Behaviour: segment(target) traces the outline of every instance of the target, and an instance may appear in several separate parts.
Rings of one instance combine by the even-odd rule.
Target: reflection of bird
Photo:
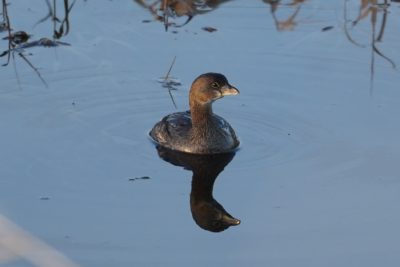
[[[220,232],[227,229],[228,227],[238,225],[240,224],[240,220],[233,217],[223,208],[223,206],[214,199],[212,194],[214,182],[219,174],[224,168],[233,158],[235,153],[231,153],[208,155],[197,155],[184,153],[157,146],[157,149],[160,157],[174,165],[183,167],[186,169],[193,171],[192,186],[190,197],[190,205],[193,218],[200,227],[206,230],[214,232]]]
[[[215,73],[206,73],[196,78],[191,87],[189,95],[190,112],[179,112],[168,115],[155,125],[150,134],[154,141],[163,146],[174,150],[197,154],[208,154],[225,153],[234,150],[240,144],[233,129],[226,120],[212,113],[212,103],[216,100],[228,95],[237,95],[239,92],[235,87],[231,86],[224,75]]]

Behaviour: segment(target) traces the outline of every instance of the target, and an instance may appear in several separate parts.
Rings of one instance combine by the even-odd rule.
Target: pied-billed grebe
[[[161,121],[156,124],[150,132],[150,136],[160,145],[171,149],[188,153],[199,154],[213,154],[224,153],[232,151],[239,146],[239,142],[233,129],[228,122],[221,117],[212,113],[212,103],[216,100],[228,95],[235,95],[239,94],[239,90],[230,85],[228,81],[224,75],[216,73],[207,73],[201,75],[195,79],[190,89],[189,98],[190,111],[173,113],[164,117]]]

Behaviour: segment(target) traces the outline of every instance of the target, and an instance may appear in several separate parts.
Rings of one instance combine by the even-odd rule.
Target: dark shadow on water
[[[218,176],[231,161],[235,155],[235,153],[218,154],[210,155],[198,155],[190,154],[174,151],[158,146],[157,147],[158,155],[164,160],[176,166],[180,166],[193,172],[192,181],[192,186],[190,196],[190,205],[193,218],[197,225],[203,229],[213,232],[220,232],[225,230],[229,227],[241,224],[239,220],[233,217],[225,210],[223,206],[214,199],[213,194],[213,188],[215,181]]]

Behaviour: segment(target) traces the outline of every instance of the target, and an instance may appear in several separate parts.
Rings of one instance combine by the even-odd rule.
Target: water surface
[[[137,1],[76,1],[69,14],[69,33],[56,40],[69,44],[52,47],[31,47],[21,51],[40,73],[47,86],[15,50],[8,66],[0,68],[0,212],[26,231],[48,243],[81,266],[380,266],[398,266],[400,261],[398,208],[400,186],[398,162],[400,157],[399,126],[400,103],[399,46],[400,5],[394,1],[387,7],[371,1],[282,1],[277,5],[270,1],[212,1],[209,7],[198,7],[180,17],[170,17],[167,32],[164,22]],[[190,206],[193,172],[164,161],[148,138],[148,132],[159,119],[169,113],[188,109],[188,90],[195,76],[208,71],[222,72],[242,94],[215,102],[214,111],[231,123],[241,140],[241,146],[232,160],[219,174],[213,186],[213,197],[241,224],[217,233],[204,230],[195,223]],[[38,23],[49,12],[45,1],[34,4],[29,1],[9,1],[8,14],[14,31],[23,30],[32,35],[29,42],[44,38],[53,39],[54,23],[48,19]],[[175,56],[176,60],[169,75],[179,83],[172,92],[177,109],[172,102],[168,90],[158,82],[168,71]],[[30,266],[25,260],[1,263],[4,267]],[[63,3],[58,1],[57,16],[63,21]],[[0,51],[8,50],[8,40],[0,40]],[[3,65],[8,60],[5,55],[0,59]],[[163,15],[156,4],[156,14]]]

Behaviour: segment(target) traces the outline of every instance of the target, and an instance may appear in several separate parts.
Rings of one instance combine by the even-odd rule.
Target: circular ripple
[[[307,119],[296,113],[294,109],[287,106],[277,104],[277,102],[260,103],[260,99],[245,99],[246,103],[259,103],[259,105],[249,106],[242,106],[236,111],[231,113],[234,119],[227,117],[226,118],[236,130],[241,142],[239,154],[237,155],[236,164],[241,168],[276,165],[286,163],[300,158],[304,156],[312,145],[312,143],[316,141],[321,128],[307,121]]]

